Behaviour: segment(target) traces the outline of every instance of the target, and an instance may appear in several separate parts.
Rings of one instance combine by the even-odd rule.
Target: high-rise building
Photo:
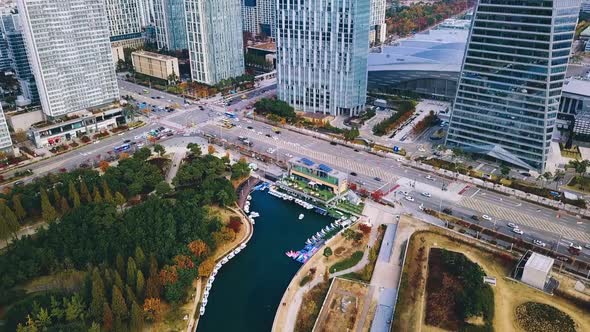
[[[138,0],[139,15],[139,19],[141,27],[146,27],[154,23],[155,17],[155,2],[160,0]]]
[[[192,80],[213,86],[222,80],[239,76],[244,74],[244,56],[241,19],[235,19],[241,17],[241,0],[186,0],[188,44]]]
[[[277,0],[277,66],[278,98],[290,104],[298,110],[308,112],[318,112],[336,115],[351,115],[356,114],[363,109],[366,101],[367,83],[367,66],[370,6],[370,0],[349,0],[333,1],[313,0],[305,1]]]
[[[242,0],[242,8],[243,30],[250,33],[254,36],[259,36],[263,35],[269,37],[275,37],[276,0]]]
[[[180,50],[188,49],[187,40],[187,30],[186,19],[185,2],[189,3],[191,1],[179,0],[154,0],[154,21],[156,36],[157,47],[160,49],[164,49],[173,51]]]
[[[480,0],[476,9],[449,126],[446,144],[453,147],[460,147],[468,151],[486,155],[520,167],[543,171],[549,152],[573,38],[579,12],[580,0],[517,1],[509,0]]]
[[[91,0],[18,0],[18,6],[30,59],[32,71],[35,77],[42,107],[45,114],[51,117],[55,117],[111,103],[119,98],[119,94],[111,50],[109,27],[104,1]]]
[[[143,45],[142,27],[140,8],[140,4],[144,0],[105,0],[107,15],[109,21],[110,37],[111,42],[118,46],[139,46]]]
[[[6,120],[1,104],[0,105],[0,152],[6,152],[7,150],[11,150],[12,146],[12,142],[11,139],[10,134]]]
[[[371,0],[370,30],[369,36],[369,40],[371,44],[380,44],[384,42],[386,38],[387,29],[385,21],[386,7],[386,0]]]
[[[24,97],[32,103],[36,104],[39,103],[39,97],[34,76],[32,72],[26,46],[25,38],[23,34],[22,27],[19,14],[10,14],[2,16],[1,20],[2,30],[7,42],[8,48],[8,55],[11,61],[11,65],[21,88],[21,92]]]

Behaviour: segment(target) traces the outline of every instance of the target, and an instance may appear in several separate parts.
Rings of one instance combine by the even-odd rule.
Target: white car
[[[545,245],[547,244],[539,240],[533,240],[533,243],[538,246],[543,247],[547,246]]]
[[[415,200],[413,197],[409,196],[405,196],[405,198],[407,201],[414,202]]]
[[[520,235],[524,234],[524,232],[518,228],[513,228],[512,231],[513,232]]]
[[[263,133],[261,132],[257,132],[258,135],[263,135]]]
[[[482,215],[482,217],[484,220],[491,221],[492,219],[490,216],[486,215]]]
[[[425,152],[427,151],[423,148],[419,148],[418,151],[421,152]]]
[[[513,228],[517,228],[519,227],[515,224],[510,222],[510,223],[507,224],[508,227]]]
[[[430,198],[431,196],[431,194],[427,192],[422,192],[421,194],[422,196]]]
[[[575,249],[579,251],[583,250],[581,249],[583,248],[579,245],[575,245],[574,243],[570,243],[569,247],[573,249]]]
[[[419,208],[420,211],[424,211],[424,207],[423,204],[420,204],[418,208]]]
[[[427,175],[426,178],[427,179],[431,181],[435,181],[435,178],[430,175]]]
[[[135,136],[134,135],[134,140],[138,140],[143,139],[143,137],[139,135]]]

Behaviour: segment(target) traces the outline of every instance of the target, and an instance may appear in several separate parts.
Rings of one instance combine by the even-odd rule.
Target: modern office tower
[[[548,155],[556,119],[580,4],[580,0],[516,1],[502,0],[480,0],[477,6],[450,121],[446,144],[453,147],[460,147],[467,151],[483,154],[520,167],[543,171]]]
[[[21,88],[22,95],[33,104],[39,103],[39,97],[34,76],[32,72],[26,46],[25,38],[23,34],[22,27],[19,14],[9,14],[2,16],[1,22],[2,26],[2,32],[6,39],[8,46],[8,55],[10,59],[12,68]]]
[[[243,27],[244,31],[249,32],[254,36],[258,36],[262,35],[274,38],[275,34],[276,0],[242,0],[242,9]]]
[[[371,44],[380,44],[384,42],[386,38],[387,29],[385,21],[386,7],[386,0],[371,0],[371,8],[370,25],[369,40]]]
[[[107,15],[109,21],[110,35],[110,39],[113,44],[117,46],[134,47],[143,45],[142,26],[140,12],[140,3],[144,0],[105,0]]]
[[[277,0],[277,92],[278,98],[290,104],[298,110],[308,112],[317,112],[335,115],[354,115],[363,109],[366,101],[367,83],[367,66],[370,6],[370,0],[351,0],[333,1],[313,0],[296,3],[290,0]]]
[[[138,2],[139,16],[139,20],[141,27],[146,27],[154,23],[155,17],[155,2],[160,0],[137,0]]]
[[[36,80],[42,107],[45,114],[51,117],[61,116],[69,113],[109,104],[118,99],[119,95],[109,38],[109,25],[104,1],[91,0],[19,0],[18,5],[32,70]]]
[[[172,51],[188,49],[187,40],[187,30],[186,19],[185,2],[189,3],[192,1],[178,0],[154,0],[154,12],[157,47],[160,49],[164,49]]]
[[[214,85],[225,79],[236,77],[244,74],[244,56],[241,19],[235,19],[241,17],[241,0],[186,0],[188,44],[192,80],[198,82],[210,85]]]
[[[0,105],[0,152],[6,152],[11,150],[12,148],[12,143],[11,139],[10,134],[6,120],[1,104]]]

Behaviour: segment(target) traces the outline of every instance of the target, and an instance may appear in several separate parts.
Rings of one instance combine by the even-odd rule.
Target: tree
[[[128,260],[127,265],[126,282],[133,287],[137,286],[136,285],[136,281],[137,269],[135,261],[133,257],[129,257]]]
[[[70,181],[68,184],[69,190],[69,196],[70,200],[75,208],[79,208],[81,204],[80,200],[80,196],[78,192],[75,187],[74,183]]]
[[[250,175],[250,170],[248,162],[243,158],[239,158],[241,159],[231,167],[231,179],[234,180],[238,179],[242,179]]]
[[[104,284],[99,272],[97,268],[95,268],[92,274],[92,282],[91,301],[90,305],[89,312],[91,318],[97,321],[103,316],[104,306],[106,299]]]
[[[150,149],[146,147],[144,147],[135,152],[134,157],[134,159],[141,160],[139,161],[144,161],[151,157],[152,153]]]
[[[502,166],[501,164],[500,171],[503,177],[507,177],[509,174],[511,170],[508,166],[503,164]]]
[[[22,204],[21,196],[20,194],[16,194],[12,196],[12,206],[14,210],[14,212],[19,221],[22,222],[27,215],[25,210]]]
[[[100,325],[98,323],[94,322],[93,321],[89,329],[88,328],[88,332],[101,332]]]
[[[40,308],[39,312],[36,314],[35,319],[36,326],[43,331],[47,329],[52,323],[51,318],[46,308]]]
[[[578,161],[580,160],[573,160],[569,161],[568,166],[574,168],[575,172],[579,174],[579,176],[581,176],[585,173],[586,173],[588,166],[590,166],[590,161],[586,160]]]
[[[207,255],[209,251],[209,248],[207,244],[201,240],[196,240],[191,242],[187,245],[189,250],[195,257],[195,258],[200,259],[203,255]]]
[[[121,254],[117,254],[115,259],[115,263],[117,271],[120,275],[124,275],[126,272],[125,263],[124,265],[124,260]]]
[[[200,145],[196,143],[190,143],[187,145],[187,149],[189,149],[192,156],[197,157],[201,156],[202,155],[202,151]]]
[[[163,181],[157,184],[155,189],[157,194],[158,194],[161,196],[168,194],[172,189],[170,185],[167,182]]]
[[[55,186],[53,188],[53,201],[55,205],[59,205],[61,202],[61,195]]]
[[[114,321],[113,313],[108,303],[106,301],[103,305],[103,306],[102,326],[105,331],[109,331],[112,329],[113,325],[113,319]]]
[[[145,271],[146,265],[146,258],[144,253],[141,247],[137,246],[135,249],[134,254],[134,258],[138,269],[144,271]]]
[[[61,198],[60,206],[60,210],[62,214],[63,214],[67,213],[70,209],[67,199],[64,197]]]
[[[208,154],[211,155],[215,153],[216,151],[214,146],[212,145],[208,145]]]
[[[112,313],[116,320],[123,321],[127,318],[129,314],[127,306],[124,298],[122,294],[120,289],[114,284],[112,294],[112,304],[111,302]]]
[[[104,179],[102,182],[103,196],[105,202],[110,203],[114,203],[114,198],[110,189],[106,181]]]
[[[157,275],[153,275],[149,277],[148,278],[146,283],[145,296],[147,298],[156,298],[160,297],[162,288],[159,278]]]
[[[103,200],[101,196],[100,192],[96,186],[95,186],[93,190],[93,202],[98,203],[102,203]]]
[[[126,199],[125,198],[120,192],[116,192],[115,194],[114,201],[115,199],[115,204],[120,207],[126,203]]]
[[[551,180],[552,178],[553,180],[553,174],[551,172],[547,171],[548,172],[544,172],[542,175],[543,180],[544,184],[545,185],[547,181]]]
[[[558,189],[561,179],[562,181],[565,176],[565,172],[564,171],[559,169],[560,170],[556,170],[554,176],[553,181],[554,181],[556,185],[555,190],[559,190]]]
[[[138,269],[136,279],[135,292],[138,299],[144,298],[143,297],[143,290],[144,292],[145,282],[143,273],[140,269],[139,271]]]
[[[344,137],[345,141],[354,141],[360,134],[359,130],[356,127],[349,130],[346,130],[344,133]]]
[[[153,148],[155,153],[156,153],[161,157],[165,154],[166,150],[165,149],[162,145],[158,144],[155,144]]]
[[[68,301],[66,297],[64,299],[65,313],[65,317],[66,321],[70,322],[78,320],[83,320],[85,311],[86,311],[86,307],[82,300],[82,299],[78,293],[75,293]]]
[[[330,247],[326,247],[324,250],[323,254],[325,257],[329,257],[332,256],[333,252],[331,248]]]
[[[131,312],[130,327],[131,331],[142,331],[143,329],[143,312],[142,310],[136,302],[133,302],[131,306]]]
[[[41,202],[42,216],[45,221],[49,223],[55,221],[57,218],[57,213],[55,209],[50,202],[47,193],[45,189],[41,189]]]
[[[156,322],[160,320],[162,312],[162,307],[161,300],[158,298],[147,298],[144,302],[143,310],[146,316],[146,319],[151,322]]]
[[[10,235],[16,240],[16,234],[20,226],[17,220],[16,216],[10,209],[10,208],[3,203],[0,203],[0,239],[7,239]]]
[[[99,163],[99,167],[102,172],[104,173],[110,166],[109,162],[105,160],[101,160]]]
[[[80,181],[80,194],[82,198],[86,203],[90,203],[92,202],[92,198],[88,188],[84,180],[82,178]]]

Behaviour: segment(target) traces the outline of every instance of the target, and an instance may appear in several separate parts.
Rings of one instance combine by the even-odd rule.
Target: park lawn
[[[370,249],[368,257],[368,262],[363,268],[363,269],[357,272],[353,272],[343,275],[342,278],[350,279],[355,280],[359,280],[368,283],[370,283],[375,266],[380,250],[386,227],[379,227],[378,233],[376,241],[374,246]]]
[[[333,273],[348,269],[358,264],[361,260],[363,256],[364,252],[359,250],[360,251],[355,251],[351,256],[340,261],[334,264],[330,267],[330,273]]]

